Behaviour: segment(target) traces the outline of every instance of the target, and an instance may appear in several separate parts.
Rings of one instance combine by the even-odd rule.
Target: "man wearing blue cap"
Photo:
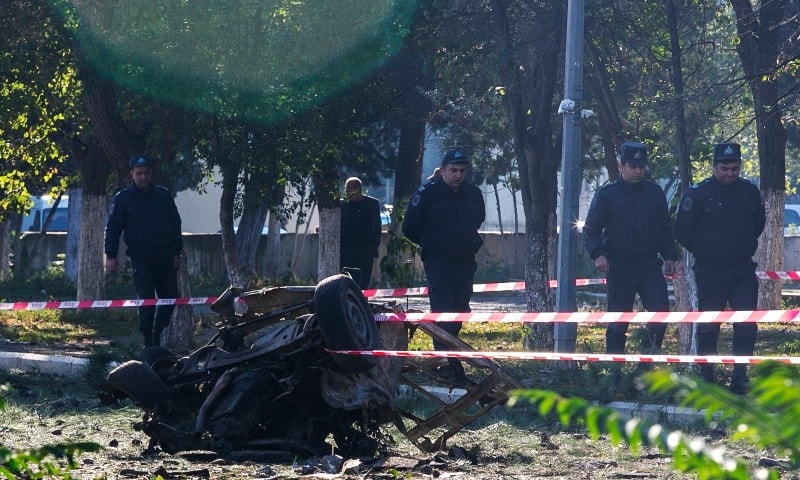
[[[647,311],[669,312],[668,292],[664,275],[674,275],[677,256],[666,198],[660,186],[645,179],[647,161],[647,147],[643,143],[627,142],[622,145],[618,179],[601,187],[594,196],[583,229],[586,249],[598,271],[606,276],[607,288],[607,310],[611,312],[631,312],[637,292]],[[606,353],[624,353],[628,323],[609,323],[606,332]],[[647,337],[643,345],[644,350],[656,351],[661,348],[666,328],[664,323],[647,324]]]
[[[118,268],[117,259],[120,235],[124,238],[133,273],[138,299],[177,298],[179,294],[177,275],[183,246],[181,234],[181,219],[171,193],[166,188],[152,183],[151,159],[144,155],[134,155],[129,162],[133,183],[116,194],[106,225],[105,247],[107,272],[114,273]],[[144,338],[145,347],[159,345],[162,332],[169,324],[175,305],[139,306],[139,328]]]
[[[410,240],[420,246],[422,259],[427,281],[431,312],[470,312],[473,279],[477,268],[475,255],[484,243],[477,231],[485,219],[485,206],[481,190],[467,181],[469,170],[469,161],[460,149],[450,149],[445,154],[439,168],[439,175],[418,189],[412,197],[402,225],[403,234]],[[467,381],[462,365],[456,360],[450,359],[448,367],[440,367],[440,375],[446,379],[461,383]],[[462,325],[460,322],[444,322],[440,328],[457,337]],[[434,340],[434,349],[447,351],[447,345]]]
[[[751,181],[740,178],[741,162],[741,148],[737,143],[721,143],[714,146],[713,175],[688,189],[682,196],[675,226],[675,238],[695,256],[694,269],[697,289],[699,311],[722,311],[729,305],[732,310],[756,310],[758,303],[758,281],[755,274],[756,264],[752,259],[758,245],[758,238],[764,230],[766,222],[765,206],[759,190]],[[734,323],[732,353],[737,356],[753,356],[757,335],[757,323]],[[716,355],[720,323],[699,323],[696,329],[697,355]],[[735,364],[729,388],[733,393],[744,394],[748,386],[746,364]],[[708,382],[714,382],[714,364],[701,364],[701,376]]]

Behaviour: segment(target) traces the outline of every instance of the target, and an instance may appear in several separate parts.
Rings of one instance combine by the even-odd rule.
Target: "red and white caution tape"
[[[384,357],[452,358],[471,359],[528,360],[561,361],[665,363],[712,364],[754,364],[769,360],[791,364],[800,364],[800,357],[780,356],[773,357],[761,356],[715,356],[673,355],[643,355],[599,354],[569,353],[557,352],[488,352],[466,351],[405,351],[383,350],[362,351],[356,350],[334,350],[330,353]]]
[[[376,321],[405,321],[419,323],[452,322],[538,323],[562,323],[605,324],[618,322],[639,323],[771,323],[792,323],[800,320],[800,310],[764,310],[762,311],[713,311],[691,312],[496,312],[446,313],[423,313],[379,314],[375,316]]]
[[[363,290],[366,298],[392,297],[415,296],[425,296],[429,293],[426,287],[386,289]],[[508,291],[525,291],[525,282],[503,282],[505,283],[473,284],[473,292],[478,293]],[[800,280],[800,271],[756,271],[756,277],[762,280]],[[580,278],[575,280],[575,286],[583,286],[605,284],[606,278]],[[557,288],[557,280],[549,280],[549,288]]]
[[[99,308],[136,307],[142,306],[165,305],[193,305],[212,304],[216,299],[216,297],[198,297],[194,298],[162,299],[113,300],[76,301],[23,302],[0,303],[0,310],[33,310],[56,309],[76,309]]]
[[[129,300],[64,301],[0,303],[0,310],[27,310],[60,309],[109,308],[118,307],[132,307],[156,305],[200,305],[213,303],[217,297],[196,297],[194,298],[162,299]],[[428,296],[428,287],[414,287],[408,288],[364,290],[364,295],[368,298],[400,297],[409,296]],[[486,293],[506,291],[525,291],[525,282],[500,282],[502,283],[473,284],[473,293]],[[760,280],[800,280],[800,271],[759,271],[755,273]],[[605,284],[606,278],[583,278],[575,280],[575,286],[583,286]],[[550,280],[548,285],[552,288],[557,287],[557,280]]]
[[[756,275],[759,279],[766,280],[800,280],[800,271],[757,271]]]
[[[428,291],[427,287],[418,287],[414,288],[382,289],[368,290],[364,290],[363,293],[368,298],[396,297],[413,296],[424,296],[428,295]],[[503,283],[473,284],[473,293],[486,293],[506,291],[525,291],[525,282],[501,282]],[[597,285],[606,283],[605,278],[597,278],[595,279],[575,279],[575,286]],[[557,285],[557,280],[549,280],[549,287],[554,289]]]

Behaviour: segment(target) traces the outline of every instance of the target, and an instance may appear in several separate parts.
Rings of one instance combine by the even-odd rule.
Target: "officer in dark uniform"
[[[181,219],[171,193],[166,188],[152,183],[151,159],[144,155],[136,155],[129,160],[133,183],[116,194],[107,222],[105,240],[106,270],[111,273],[116,272],[120,235],[124,238],[133,271],[134,282],[139,299],[177,298],[179,293],[177,276],[183,245],[181,234]],[[161,333],[169,324],[175,305],[141,306],[138,310],[140,324],[139,328],[144,338],[145,347],[160,344]]]
[[[481,190],[467,181],[470,166],[467,157],[458,149],[450,149],[445,154],[439,168],[439,175],[430,182],[420,187],[411,198],[402,227],[403,235],[421,247],[421,256],[426,276],[431,312],[469,312],[474,275],[477,269],[475,256],[483,243],[478,231],[485,218],[485,206]],[[444,322],[440,327],[457,337],[462,326],[461,322]],[[455,377],[463,377],[463,369],[458,361],[450,362]],[[449,349],[435,340],[434,347],[438,350]]]
[[[608,312],[631,312],[637,292],[647,311],[670,311],[666,281],[663,275],[674,275],[677,255],[666,198],[660,186],[645,179],[647,160],[647,146],[637,142],[627,142],[622,144],[622,155],[618,166],[620,174],[618,180],[608,183],[598,190],[593,199],[583,229],[586,250],[593,260],[598,271],[606,275],[608,298]],[[606,353],[624,353],[628,323],[609,323],[606,332]],[[647,338],[644,349],[660,350],[666,328],[664,323],[647,324]]]
[[[750,181],[740,178],[741,160],[740,146],[735,143],[721,143],[714,147],[713,176],[693,186],[683,194],[675,225],[675,238],[696,257],[694,268],[698,297],[698,306],[701,311],[722,311],[729,305],[732,310],[756,310],[758,301],[758,281],[755,274],[756,264],[752,259],[758,245],[758,238],[765,228],[766,218],[764,203],[758,188]],[[757,323],[734,323],[732,354],[739,356],[753,355],[757,334]],[[717,342],[720,329],[720,323],[701,323],[696,326],[697,354],[702,355],[713,355],[717,353]],[[730,387],[731,392],[744,393],[747,388],[746,364],[734,364]],[[701,375],[706,381],[714,381],[714,364],[702,364]]]

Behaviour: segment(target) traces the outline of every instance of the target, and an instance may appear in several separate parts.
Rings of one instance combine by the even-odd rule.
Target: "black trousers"
[[[137,293],[139,299],[172,298],[177,298],[179,294],[177,275],[172,256],[164,256],[131,258],[134,281]],[[139,322],[139,330],[143,334],[146,346],[160,344],[160,337],[163,330],[169,325],[175,305],[160,305],[158,306],[142,306],[138,308]]]
[[[669,304],[667,286],[660,263],[648,267],[637,269],[615,269],[612,262],[612,269],[606,276],[608,295],[608,304],[607,311],[612,312],[627,312],[632,311],[636,294],[638,293],[645,309],[651,312],[669,312]],[[606,331],[606,353],[619,354],[624,353],[626,341],[626,334],[629,324],[623,322],[608,324]],[[667,325],[663,323],[652,323],[646,325],[647,333],[647,340],[643,346],[645,350],[657,350],[661,348]]]
[[[371,252],[342,252],[340,264],[340,272],[344,267],[357,268],[360,270],[360,274],[359,287],[363,290],[368,289],[371,281],[371,276],[375,258]]]
[[[758,281],[755,275],[756,262],[750,261],[723,267],[706,265],[698,262],[694,268],[697,287],[699,311],[722,311],[729,305],[732,310],[756,310],[758,305]],[[758,329],[757,323],[733,323],[733,337],[732,354],[736,356],[749,356],[753,355]],[[718,351],[717,344],[721,323],[698,323],[696,329],[697,351],[698,355],[716,355]],[[746,364],[734,364],[732,384],[746,380]],[[700,366],[702,375],[706,380],[713,381],[713,364],[705,364]]]
[[[471,311],[469,303],[471,298],[473,281],[477,266],[475,259],[453,263],[435,257],[427,256],[423,263],[426,276],[431,312],[452,312],[459,313]],[[439,326],[456,337],[462,328],[462,322],[442,322]],[[439,350],[449,350],[448,346],[434,340],[434,349]]]

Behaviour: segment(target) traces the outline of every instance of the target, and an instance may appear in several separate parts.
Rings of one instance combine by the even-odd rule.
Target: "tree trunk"
[[[338,208],[320,208],[319,252],[318,275],[317,282],[331,275],[339,273],[340,245],[339,239],[340,231],[341,213]]]
[[[249,273],[242,270],[239,260],[236,245],[235,234],[233,228],[234,217],[233,213],[234,209],[235,197],[238,185],[238,170],[231,168],[222,168],[222,190],[220,198],[220,208],[219,212],[221,231],[222,253],[225,261],[228,277],[231,284],[236,287],[246,289],[252,277]]]
[[[281,233],[282,226],[278,219],[278,215],[271,211],[268,218],[268,232],[266,238],[267,246],[267,255],[264,276],[266,278],[277,278],[279,252],[280,246],[282,238]]]
[[[679,265],[677,274],[673,278],[673,291],[675,298],[676,311],[687,312],[697,311],[697,293],[694,273],[691,267],[694,263],[693,255],[689,251],[683,250],[683,260]],[[696,352],[693,324],[683,323],[678,324],[679,348],[679,354],[686,355]]]
[[[168,328],[164,333],[164,346],[173,352],[182,354],[191,352],[195,346],[193,332],[194,334],[193,307],[190,305],[178,305],[173,313],[172,319]],[[191,298],[191,293],[186,256],[181,254],[180,261],[180,268],[178,272],[178,279],[179,293],[181,298]]]
[[[767,222],[764,232],[760,237],[755,259],[758,264],[758,270],[765,271],[783,271],[784,249],[783,224],[783,214],[785,202],[784,192],[778,192],[771,189],[762,192],[766,206],[767,216]],[[783,280],[760,280],[758,308],[766,310],[781,309]]]
[[[526,250],[525,271],[527,306],[529,311],[553,311],[553,300],[549,285],[549,275],[551,228],[551,215],[555,213],[557,197],[557,172],[559,165],[559,156],[554,154],[552,122],[556,81],[558,77],[559,56],[551,53],[563,49],[564,14],[562,2],[556,2],[548,13],[546,22],[528,27],[533,37],[542,42],[535,58],[524,62],[515,59],[505,3],[501,0],[492,0],[490,4],[499,47],[499,71],[503,82],[508,88],[504,99],[512,126],[515,150],[519,163],[521,190],[526,226]],[[553,348],[553,324],[529,324],[530,333],[525,340],[525,348],[536,350]],[[522,71],[518,65],[529,65],[529,61],[534,63],[529,70],[535,78],[527,78],[524,84],[521,79]],[[530,84],[534,86],[530,92],[527,88]]]
[[[11,220],[5,219],[0,222],[0,281],[5,280],[9,277],[10,271],[9,261],[10,249],[10,229]]]
[[[315,196],[320,215],[319,230],[318,275],[317,282],[331,275],[339,273],[341,212],[339,205],[339,180],[337,160],[332,153],[328,153],[325,157],[321,158],[319,164],[319,173],[313,179]]]
[[[68,215],[68,223],[65,262],[65,276],[68,281],[76,285],[78,280],[80,262],[79,257],[80,245],[81,241],[80,236],[81,231],[82,191],[81,187],[70,187],[67,191],[69,196]]]
[[[94,195],[84,192],[81,198],[80,234],[81,238],[78,256],[79,263],[77,285],[77,301],[104,299],[104,258],[103,254],[104,246],[104,222],[107,210],[107,204],[108,198],[104,195]]]
[[[691,185],[689,147],[690,143],[686,129],[685,99],[683,72],[683,58],[678,25],[678,15],[677,6],[673,0],[668,0],[667,5],[668,28],[670,33],[671,75],[673,90],[673,118],[675,129],[675,147],[680,176],[682,191]],[[692,267],[694,260],[692,254],[685,250],[683,264],[681,270],[682,274],[673,277],[673,292],[675,296],[677,311],[697,311],[697,291]],[[678,323],[679,354],[690,354],[696,352],[696,343],[694,334],[696,329],[693,324]]]
[[[782,118],[785,103],[777,88],[784,75],[775,75],[774,68],[783,62],[781,48],[784,42],[784,31],[782,27],[790,10],[785,0],[759,3],[757,10],[753,12],[753,3],[749,0],[730,0],[737,19],[736,25],[739,41],[736,45],[736,50],[747,78],[753,100],[757,132],[760,175],[760,188],[767,207],[766,229],[760,240],[756,258],[760,270],[774,271],[781,270],[783,259],[783,212],[785,188],[786,145],[787,135]],[[761,282],[759,293],[759,309],[778,309],[781,302],[781,281]]]

